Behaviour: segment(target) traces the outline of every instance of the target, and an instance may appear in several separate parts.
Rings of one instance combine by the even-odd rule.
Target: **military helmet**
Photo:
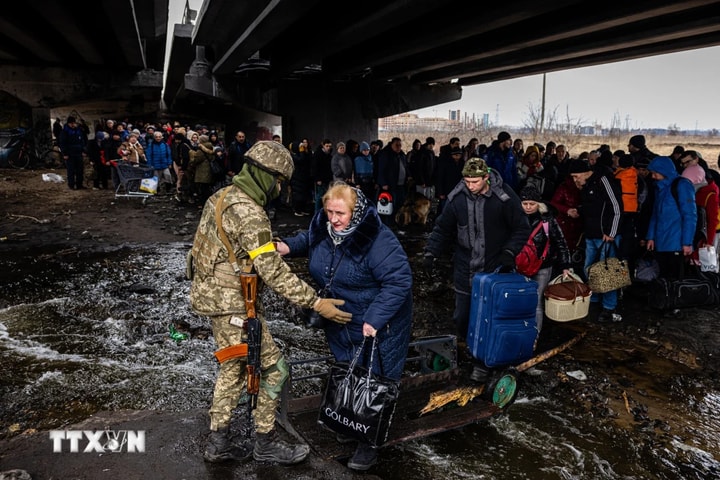
[[[251,161],[249,163],[254,164],[260,168],[274,174],[278,174],[283,176],[287,179],[291,179],[294,169],[294,163],[290,152],[280,143],[273,141],[258,141],[245,153],[245,157]]]

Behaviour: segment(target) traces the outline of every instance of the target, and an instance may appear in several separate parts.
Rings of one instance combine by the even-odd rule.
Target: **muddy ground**
[[[685,403],[688,396],[701,396],[705,389],[718,390],[720,342],[717,326],[720,319],[717,309],[686,309],[675,315],[656,311],[648,307],[641,288],[629,288],[620,304],[624,319],[620,324],[600,325],[590,319],[561,324],[547,320],[540,341],[541,351],[584,331],[585,336],[577,345],[537,365],[544,375],[524,375],[523,388],[539,394],[564,397],[570,408],[612,423],[633,435],[641,436],[653,444],[674,436],[690,441],[696,433],[671,405],[676,402]],[[39,255],[62,255],[68,252],[129,244],[191,243],[201,209],[194,205],[179,205],[168,196],[152,197],[144,205],[141,198],[115,198],[113,191],[69,190],[66,184],[43,182],[42,171],[0,170],[0,255],[35,252]],[[429,309],[436,297],[453,298],[446,281],[421,275],[416,254],[429,227],[414,227],[399,236],[407,246],[416,276],[416,307]],[[414,336],[452,333],[446,322],[438,322],[438,318],[449,318],[452,304],[446,302],[436,311],[417,317]],[[308,220],[281,211],[275,223],[281,233],[304,227]],[[583,371],[590,380],[582,382],[571,381],[565,372]]]

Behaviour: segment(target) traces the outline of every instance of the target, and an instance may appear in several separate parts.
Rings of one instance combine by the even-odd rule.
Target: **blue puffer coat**
[[[352,321],[344,326],[328,320],[325,330],[330,348],[337,361],[350,361],[363,339],[362,328],[364,321],[370,324],[376,329],[383,370],[379,369],[376,354],[372,370],[398,380],[403,370],[411,334],[412,314],[412,273],[407,256],[394,233],[382,223],[375,209],[370,207],[355,231],[340,244],[335,246],[327,230],[327,217],[324,210],[319,210],[312,219],[309,229],[291,238],[283,239],[290,249],[289,256],[300,257],[307,256],[309,260],[309,272],[321,289],[327,285],[334,269],[335,274],[328,292],[322,296],[342,299],[347,302],[340,308],[353,314]],[[363,358],[366,367],[370,357]]]
[[[677,186],[677,201],[673,195],[671,186],[674,179],[679,176],[671,158],[664,156],[660,156],[653,159],[648,166],[648,170],[662,174],[665,178],[655,182],[655,198],[646,236],[646,240],[655,240],[655,250],[659,252],[676,252],[681,251],[684,245],[693,245],[697,215],[695,200],[695,191],[691,181],[684,179],[679,179]]]

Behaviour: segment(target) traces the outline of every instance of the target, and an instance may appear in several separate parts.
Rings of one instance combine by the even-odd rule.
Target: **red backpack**
[[[543,262],[546,258],[549,248],[550,238],[548,233],[549,229],[547,221],[540,221],[531,233],[526,243],[517,255],[515,259],[516,267],[517,272],[529,277],[535,275],[541,267]],[[547,239],[542,255],[538,255],[537,249],[533,239],[541,227],[544,228]]]

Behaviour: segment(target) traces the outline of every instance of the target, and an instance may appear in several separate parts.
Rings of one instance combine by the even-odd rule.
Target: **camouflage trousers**
[[[261,357],[261,380],[257,403],[257,408],[252,412],[257,433],[268,433],[274,426],[277,406],[282,385],[287,377],[287,364],[269,332],[264,317],[257,315],[262,324]],[[229,425],[232,413],[246,389],[246,358],[234,358],[221,364],[215,385],[213,399],[209,413],[211,430],[217,430]],[[230,314],[212,318],[213,335],[219,349],[248,341],[246,333],[242,328],[229,324]]]

